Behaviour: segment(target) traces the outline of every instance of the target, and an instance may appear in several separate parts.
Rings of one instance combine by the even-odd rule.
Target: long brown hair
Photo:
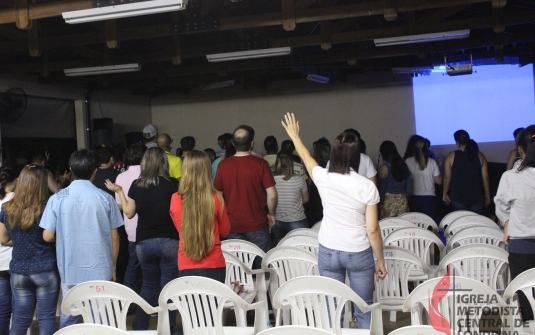
[[[221,196],[215,189],[212,183],[212,171],[210,161],[207,154],[198,150],[193,150],[185,157],[182,172],[183,172],[178,191],[182,199],[182,234],[181,238],[186,256],[193,260],[201,260],[211,251],[215,244],[214,225],[215,202],[214,193],[218,198],[222,209],[224,204]]]
[[[34,223],[41,215],[43,211],[43,204],[45,193],[47,187],[47,172],[44,167],[33,165],[27,165],[20,173],[14,198],[3,207],[7,212],[10,225],[13,231],[18,228],[25,231],[32,227]]]
[[[275,166],[274,175],[277,176],[281,175],[284,176],[283,180],[289,180],[293,175],[293,154],[287,151],[281,150],[277,155]]]

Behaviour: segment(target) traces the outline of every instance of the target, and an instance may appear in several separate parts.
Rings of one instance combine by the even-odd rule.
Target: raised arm
[[[286,131],[293,142],[297,152],[303,161],[304,164],[311,179],[313,180],[313,176],[312,171],[314,167],[318,166],[317,162],[313,159],[308,150],[302,141],[299,135],[300,128],[299,127],[299,122],[297,122],[293,113],[287,113],[285,116],[285,121],[281,122]]]

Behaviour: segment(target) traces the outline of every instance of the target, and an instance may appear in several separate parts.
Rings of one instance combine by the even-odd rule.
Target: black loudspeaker
[[[125,138],[127,147],[129,147],[133,144],[138,143],[143,143],[143,133],[141,132],[132,132],[125,134]]]
[[[113,147],[113,118],[99,118],[92,120],[93,129],[92,136],[92,147],[102,146]]]

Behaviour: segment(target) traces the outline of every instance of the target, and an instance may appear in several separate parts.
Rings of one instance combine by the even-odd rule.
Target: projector
[[[473,73],[473,68],[472,64],[463,64],[461,65],[446,65],[446,74],[450,76],[464,75],[468,75]]]

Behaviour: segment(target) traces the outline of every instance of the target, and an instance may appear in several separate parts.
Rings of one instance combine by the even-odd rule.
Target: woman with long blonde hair
[[[27,165],[19,175],[16,192],[12,200],[4,205],[0,214],[0,244],[13,243],[12,259],[10,264],[11,278],[11,284],[13,295],[13,315],[10,335],[24,335],[31,324],[37,303],[37,314],[39,325],[39,334],[44,335],[52,335],[55,331],[56,310],[59,293],[60,280],[57,267],[55,243],[48,243],[43,240],[43,229],[39,227],[39,222],[46,205],[45,196],[47,185],[48,174],[44,167],[33,165]]]
[[[225,261],[221,249],[220,237],[226,237],[230,230],[229,220],[222,196],[215,189],[212,183],[212,173],[210,161],[208,155],[202,151],[194,150],[184,160],[181,180],[178,192],[173,195],[171,201],[170,213],[180,237],[178,257],[179,276],[205,276],[224,283],[225,279]]]

